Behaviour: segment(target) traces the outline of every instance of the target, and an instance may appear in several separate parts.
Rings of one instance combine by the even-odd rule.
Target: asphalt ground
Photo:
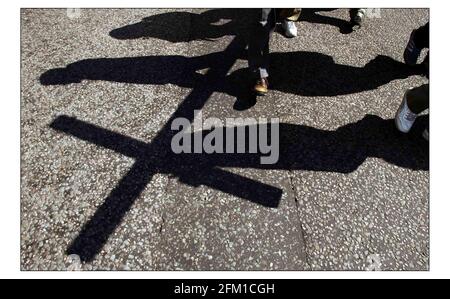
[[[297,24],[299,36],[291,40],[276,32],[271,41],[270,94],[254,101],[247,69],[246,47],[254,11],[221,9],[22,9],[21,18],[21,270],[429,270],[429,193],[428,144],[421,136],[428,117],[421,117],[409,135],[402,135],[395,131],[393,118],[405,91],[428,81],[415,70],[402,65],[402,53],[411,31],[429,20],[427,9],[384,9],[367,20],[357,32],[347,32],[348,9],[318,11],[305,10]],[[182,116],[193,121],[193,109],[202,109],[203,118],[259,117],[280,119],[280,158],[277,164],[261,166],[251,155],[174,155],[169,148],[171,137],[170,124],[175,117]]]

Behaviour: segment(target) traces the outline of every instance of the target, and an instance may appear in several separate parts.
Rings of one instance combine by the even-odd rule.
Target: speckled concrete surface
[[[381,11],[381,18],[368,19],[361,30],[345,35],[337,26],[349,18],[347,9],[319,12],[327,18],[316,24],[305,16],[298,24],[299,36],[292,40],[275,33],[272,40],[274,86],[270,94],[246,109],[236,109],[241,93],[229,90],[230,82],[247,82],[242,75],[247,63],[244,51],[237,53],[230,70],[225,69],[227,79],[207,78],[208,87],[202,85],[204,75],[227,61],[221,54],[240,33],[245,37],[248,19],[244,10],[89,9],[77,11],[24,9],[21,13],[22,28],[21,173],[21,269],[29,270],[427,270],[429,266],[429,200],[428,144],[420,139],[420,125],[407,137],[395,134],[392,120],[404,90],[426,81],[423,77],[395,72],[410,31],[428,20],[428,11],[420,9],[393,9]],[[169,155],[163,129],[180,106],[192,110],[205,96],[203,109],[203,117],[279,117],[281,122],[281,161],[269,168],[234,158],[218,158],[212,172],[202,167],[210,162],[187,157],[179,160]],[[60,83],[69,77],[44,77],[47,72],[67,68],[70,72],[87,74],[87,80]],[[282,190],[277,205],[264,204],[265,190]],[[254,184],[264,191],[245,195],[238,190]],[[364,67],[379,55],[383,56],[372,69]],[[228,188],[213,185],[215,178],[227,183]]]

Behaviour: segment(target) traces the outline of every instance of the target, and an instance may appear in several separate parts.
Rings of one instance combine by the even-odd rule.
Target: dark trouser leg
[[[280,9],[279,14],[280,19],[283,19],[295,22],[298,21],[299,17],[300,17],[301,9],[297,8],[286,8],[284,9]]]
[[[417,29],[414,36],[414,42],[417,48],[421,49],[425,48],[429,48],[429,23],[428,21],[425,25]]]
[[[256,77],[260,78],[264,78],[268,77],[269,53],[269,43],[271,35],[275,27],[276,21],[275,9],[261,9],[261,13],[258,20],[255,22],[255,26],[251,37],[249,43],[248,50],[249,58],[248,56],[249,69]]]
[[[408,107],[413,113],[418,114],[429,108],[429,84],[424,84],[424,85],[414,88],[408,91],[407,91],[406,95],[407,103]]]

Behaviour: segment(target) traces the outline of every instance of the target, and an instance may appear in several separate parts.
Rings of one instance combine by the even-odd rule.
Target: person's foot
[[[399,131],[404,133],[408,133],[412,127],[417,117],[417,114],[413,113],[409,108],[407,104],[407,99],[406,94],[408,93],[405,93],[403,100],[396,114],[395,122],[396,126]]]
[[[353,31],[360,29],[364,18],[364,12],[362,10],[358,10],[356,14],[354,16],[351,21],[352,25],[352,30],[355,30]]]
[[[259,79],[258,79],[254,87],[254,91],[255,91],[257,95],[263,96],[267,94],[268,92],[268,79],[266,78],[261,78]]]
[[[417,63],[419,57],[421,52],[421,49],[416,46],[414,41],[415,31],[415,29],[411,34],[407,45],[404,51],[404,55],[403,55],[405,63],[409,65],[413,65]]]
[[[289,20],[284,20],[282,24],[282,27],[284,31],[285,36],[290,38],[295,37],[298,35],[297,30],[297,28],[294,22]]]

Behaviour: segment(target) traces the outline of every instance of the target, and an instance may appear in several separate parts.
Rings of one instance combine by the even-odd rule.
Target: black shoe
[[[415,29],[411,34],[407,45],[404,51],[404,55],[403,56],[405,63],[409,65],[416,65],[421,52],[421,49],[417,47],[414,41],[415,33]]]

